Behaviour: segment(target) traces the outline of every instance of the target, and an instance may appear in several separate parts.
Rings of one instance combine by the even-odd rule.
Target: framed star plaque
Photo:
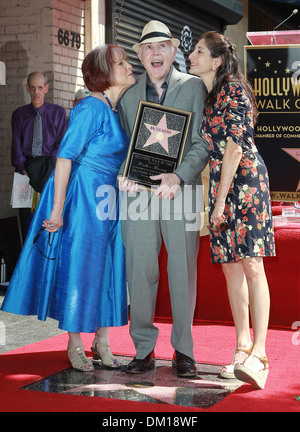
[[[152,180],[150,176],[173,172],[181,162],[183,157],[186,141],[192,116],[192,112],[184,111],[145,101],[140,101],[138,108],[132,137],[125,165],[124,176],[138,183],[140,187],[150,190],[154,186],[156,186],[161,182]]]

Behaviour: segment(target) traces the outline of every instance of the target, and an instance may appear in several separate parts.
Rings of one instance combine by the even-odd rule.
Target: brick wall
[[[81,70],[81,66],[84,56],[84,2],[79,0],[53,0],[52,44],[53,48],[53,96],[56,103],[70,109],[74,98],[74,94],[77,89],[84,86]]]
[[[31,102],[25,87],[27,74],[37,70],[48,73],[50,83],[50,90],[45,100],[56,103],[66,108],[68,115],[71,108],[75,91],[83,85],[81,74],[81,65],[84,55],[84,0],[1,0],[0,7],[0,61],[5,63],[6,71],[6,85],[0,85],[0,219],[14,215],[17,211],[10,208],[10,197],[14,170],[10,161],[11,137],[11,129],[10,124],[12,112],[18,107]],[[58,38],[58,29],[62,30],[62,38]]]

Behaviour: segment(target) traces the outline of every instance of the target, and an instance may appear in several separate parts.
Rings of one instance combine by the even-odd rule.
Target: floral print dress
[[[228,139],[232,138],[234,142],[242,147],[242,157],[227,195],[224,213],[230,228],[221,232],[210,231],[211,258],[213,263],[222,263],[235,262],[247,257],[264,256],[275,256],[275,246],[268,175],[266,167],[262,158],[258,152],[254,143],[254,129],[251,102],[240,83],[232,82],[224,85],[218,96],[215,104],[204,118],[201,129],[202,135],[210,144],[210,183],[208,197],[210,218],[215,205],[221,176],[222,162]]]

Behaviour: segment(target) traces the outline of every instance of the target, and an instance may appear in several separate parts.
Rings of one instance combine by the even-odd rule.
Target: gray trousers
[[[172,311],[173,321],[171,343],[174,349],[194,359],[193,353],[192,324],[196,301],[197,283],[197,258],[199,246],[199,230],[187,231],[187,222],[184,214],[179,220],[175,220],[178,216],[171,215],[171,220],[164,220],[160,207],[157,220],[143,220],[143,214],[138,220],[132,220],[128,215],[126,220],[122,220],[122,234],[126,252],[126,263],[128,284],[130,299],[130,333],[136,349],[136,358],[141,359],[146,357],[155,347],[158,335],[158,328],[153,324],[159,278],[159,264],[158,259],[163,238],[168,254],[168,263],[167,267]],[[197,212],[198,222],[200,228],[200,214]]]

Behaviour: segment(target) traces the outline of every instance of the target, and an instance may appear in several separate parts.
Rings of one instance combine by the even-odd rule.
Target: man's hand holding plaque
[[[171,173],[169,174],[162,174],[155,176],[150,176],[151,180],[159,180],[162,182],[159,186],[155,191],[155,195],[163,199],[168,199],[170,200],[174,198],[180,186],[180,178],[175,174]],[[120,191],[130,193],[130,192],[134,193],[138,191],[139,187],[138,183],[135,182],[127,178],[120,175],[118,178],[118,186]]]
[[[157,176],[152,176],[151,179],[154,180],[162,180],[160,185],[156,190],[154,195],[158,196],[163,199],[168,199],[170,200],[174,198],[180,186],[181,181],[177,175],[173,173],[169,173],[171,174],[161,174]]]

